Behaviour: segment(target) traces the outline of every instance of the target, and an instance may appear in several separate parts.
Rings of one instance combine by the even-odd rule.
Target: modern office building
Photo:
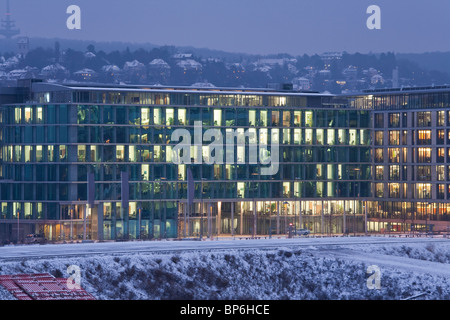
[[[440,86],[438,87],[392,89],[372,91],[358,97],[348,97],[350,104],[371,109],[373,121],[373,194],[373,198],[368,207],[368,231],[390,232],[426,231],[450,232],[450,86]]]
[[[0,101],[0,167],[0,238],[1,242],[21,240],[28,233],[44,233],[49,240],[103,240],[233,236],[272,236],[286,234],[292,229],[307,228],[313,233],[330,234],[419,230],[433,225],[434,230],[443,230],[450,225],[447,213],[447,193],[450,201],[450,185],[445,182],[450,175],[446,157],[450,155],[450,137],[448,106],[450,88],[365,93],[357,96],[335,96],[326,94],[260,89],[61,85],[37,82],[6,90]],[[188,202],[191,188],[193,192],[193,205]],[[194,183],[188,183],[191,172]]]

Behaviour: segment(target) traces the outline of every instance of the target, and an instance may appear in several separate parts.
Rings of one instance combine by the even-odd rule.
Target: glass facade
[[[3,240],[14,240],[32,232],[44,232],[49,240],[98,239],[102,240],[234,236],[266,236],[286,234],[290,228],[309,228],[311,232],[324,234],[362,232],[405,231],[434,225],[435,230],[448,226],[447,202],[450,198],[450,167],[445,164],[450,156],[450,113],[442,111],[449,103],[449,92],[379,93],[352,97],[310,93],[278,92],[269,90],[122,87],[108,88],[41,84],[34,86],[31,102],[1,106],[0,190],[1,198],[0,234]],[[187,206],[189,169],[194,179],[194,205]],[[276,171],[265,174],[274,153],[277,151]],[[180,132],[187,137],[187,148],[180,150]],[[94,199],[89,199],[89,175],[94,177],[92,192]],[[213,139],[220,139],[227,147],[213,148]],[[207,136],[214,131],[217,136]]]

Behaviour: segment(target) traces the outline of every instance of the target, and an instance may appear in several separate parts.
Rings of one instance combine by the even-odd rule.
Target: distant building
[[[29,38],[27,37],[21,37],[17,39],[17,53],[24,57],[28,54],[29,50]]]
[[[86,68],[75,72],[74,73],[74,78],[75,80],[85,82],[96,81],[98,77],[98,73],[91,69]]]
[[[168,81],[171,75],[171,68],[169,64],[162,59],[154,59],[149,63],[148,68],[148,78],[149,82],[155,83],[166,84]]]
[[[144,83],[147,79],[147,70],[144,64],[138,61],[139,60],[136,60],[132,61],[127,61],[124,66],[123,69],[124,81],[128,83]]]

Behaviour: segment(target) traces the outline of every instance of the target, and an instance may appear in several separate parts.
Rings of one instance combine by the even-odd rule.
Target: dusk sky
[[[409,53],[437,51],[450,51],[450,0],[341,0],[183,0],[10,0],[13,18],[24,35],[32,37],[61,38],[102,41],[124,41],[162,45],[190,46],[236,52],[261,54],[278,53],[288,53],[294,55],[321,53],[328,51],[366,52],[384,52]],[[78,5],[82,11],[82,30],[68,30],[66,26],[67,15],[66,10],[69,5]],[[374,4],[381,8],[381,30],[369,30],[365,25],[370,15],[366,13],[367,7]],[[4,16],[7,1],[0,0],[0,13]]]

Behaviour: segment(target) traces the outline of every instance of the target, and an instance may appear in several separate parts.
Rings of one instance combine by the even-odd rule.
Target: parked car
[[[25,240],[25,244],[42,244],[46,242],[46,240],[44,234],[30,234],[26,236]]]
[[[306,229],[299,229],[295,231],[296,235],[308,235],[310,234],[310,230]]]

